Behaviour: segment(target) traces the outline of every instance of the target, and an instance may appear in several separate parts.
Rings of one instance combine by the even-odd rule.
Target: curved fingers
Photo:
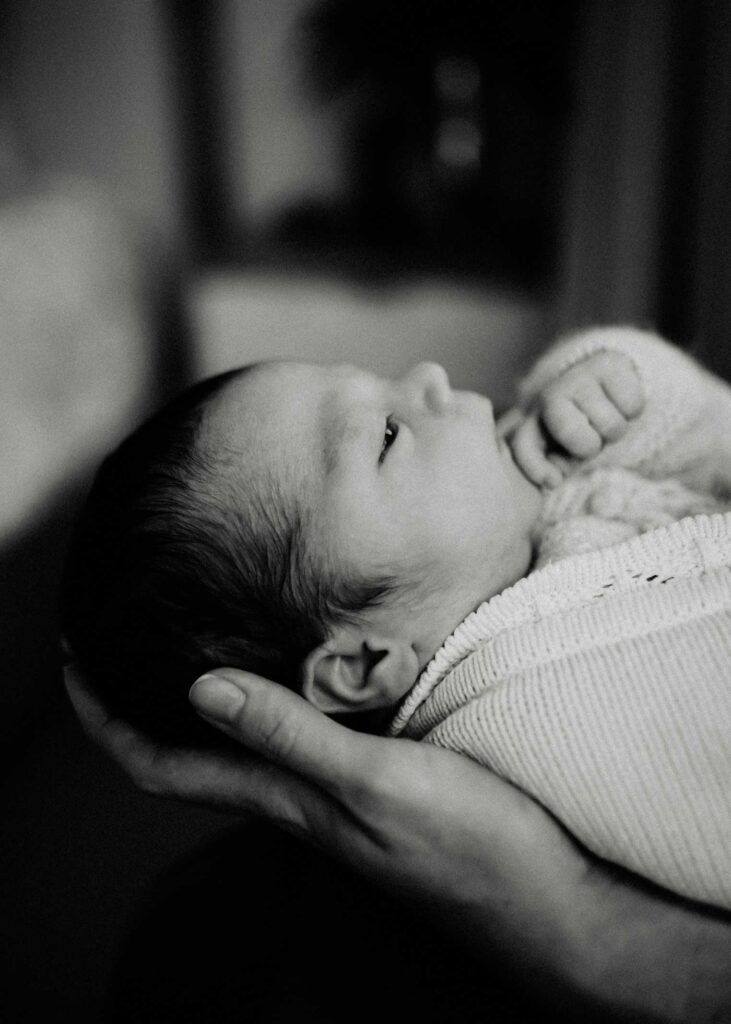
[[[609,398],[598,382],[585,402],[577,401],[577,404],[582,410],[602,441],[611,442],[619,439],[626,431],[628,424],[626,419],[617,407]]]
[[[642,383],[635,367],[631,360],[620,353],[608,353],[606,355],[615,357],[602,367],[599,376],[599,382],[608,398],[616,407],[622,415],[628,419],[634,419],[643,411],[646,401],[644,390]]]
[[[198,750],[161,745],[109,713],[72,665],[65,669],[66,690],[84,731],[130,778],[137,787],[150,795],[193,803],[245,816],[262,816],[290,830],[304,832],[316,831],[320,822],[330,821],[332,800],[321,790],[284,768],[267,762],[243,749]]]
[[[350,812],[356,813],[373,802],[379,802],[384,794],[375,796],[403,745],[384,738],[355,732],[328,718],[301,697],[284,687],[236,669],[223,668],[198,680],[191,689],[190,698],[199,713],[219,729],[270,764],[284,770],[327,794]]]
[[[535,414],[531,414],[523,420],[511,437],[509,443],[516,462],[525,475],[537,486],[556,486],[562,479],[561,473],[550,460],[547,454],[547,441]]]
[[[67,693],[85,734],[131,775],[134,781],[142,788],[146,788],[143,784],[156,770],[155,762],[158,751],[152,743],[125,722],[113,716],[96,696],[73,665],[67,665],[64,669],[64,682]]]
[[[590,422],[581,404],[580,399],[566,397],[561,394],[549,395],[544,402],[542,412],[542,419],[549,434],[567,451],[572,455],[579,458],[586,458],[597,454],[601,448],[601,438]]]

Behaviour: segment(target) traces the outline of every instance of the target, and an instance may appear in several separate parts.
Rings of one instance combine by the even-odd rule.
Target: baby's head
[[[496,435],[490,402],[475,393],[453,391],[442,368],[424,363],[394,381],[352,367],[266,362],[202,382],[141,427],[102,465],[83,513],[66,575],[64,628],[77,659],[111,709],[160,739],[199,739],[204,728],[186,702],[189,686],[204,671],[222,664],[248,669],[297,689],[326,713],[362,712],[395,707],[448,634],[479,603],[525,574],[530,558],[530,532],[540,500]]]

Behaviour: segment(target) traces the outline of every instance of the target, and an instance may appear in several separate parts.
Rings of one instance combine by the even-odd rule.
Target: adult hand
[[[190,697],[200,714],[247,749],[213,753],[159,748],[107,714],[75,675],[68,678],[69,694],[87,731],[145,791],[265,818],[298,834],[424,908],[479,956],[493,958],[498,951],[524,970],[536,984],[551,988],[553,1003],[561,989],[575,1007],[634,1020],[731,1020],[731,928],[728,918],[630,884],[627,878],[588,858],[545,811],[518,790],[462,756],[428,745],[357,734],[329,720],[296,695],[265,680],[224,668],[196,682]]]
[[[557,845],[579,875],[584,871],[583,859],[552,819],[519,791],[464,757],[429,745],[358,734],[332,721],[298,696],[273,683],[236,670],[224,669],[197,682],[190,696],[202,717],[240,743],[243,747],[208,751],[160,746],[108,712],[72,667],[65,673],[68,693],[87,734],[147,793],[268,820],[332,851],[361,870],[408,891],[410,879],[418,878],[417,890],[430,878],[434,886],[449,886],[432,843],[436,838],[440,847],[454,844],[464,852],[469,844],[503,846],[506,821],[515,835],[521,832],[526,855],[539,822],[540,842]]]

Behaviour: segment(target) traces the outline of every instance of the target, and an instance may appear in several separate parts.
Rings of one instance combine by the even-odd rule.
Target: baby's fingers
[[[588,458],[598,454],[602,446],[602,439],[577,399],[558,396],[547,399],[542,411],[542,420],[548,434],[571,455],[578,458]]]
[[[628,424],[627,419],[598,382],[594,383],[574,399],[575,404],[586,417],[591,425],[600,437],[600,441],[610,442],[618,440],[626,432]]]
[[[529,415],[514,432],[509,442],[515,461],[526,476],[537,486],[556,486],[562,481],[562,475],[559,469],[551,463],[547,455],[547,440],[535,415]]]
[[[611,373],[603,373],[600,377],[600,381],[603,391],[608,399],[625,418],[630,419],[636,418],[643,411],[645,404],[645,396],[641,381],[633,365],[627,361],[626,365],[613,366]]]

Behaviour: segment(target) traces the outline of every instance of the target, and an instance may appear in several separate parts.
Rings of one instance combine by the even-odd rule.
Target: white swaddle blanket
[[[607,548],[551,563],[487,602],[465,620],[438,653],[400,709],[391,731],[466,753],[535,797],[593,852],[684,895],[731,908],[731,513],[692,517]]]

